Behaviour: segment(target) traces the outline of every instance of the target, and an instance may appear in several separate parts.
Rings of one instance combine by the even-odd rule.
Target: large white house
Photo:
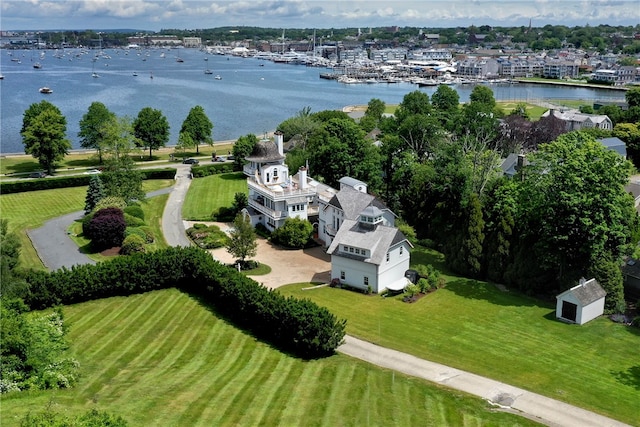
[[[409,251],[412,246],[405,237],[395,226],[395,214],[373,195],[367,193],[367,184],[347,176],[340,180],[340,191],[308,177],[307,167],[301,167],[296,175],[291,176],[284,162],[283,134],[276,132],[273,140],[259,141],[242,169],[247,178],[248,193],[248,206],[242,212],[250,218],[252,225],[261,224],[272,231],[282,226],[287,218],[294,217],[309,220],[317,229],[318,238],[328,250],[332,261],[332,276],[353,287],[379,292],[385,289],[401,290],[408,283],[404,273],[409,269]]]
[[[409,282],[405,276],[410,264],[410,249],[412,245],[398,229],[392,226],[385,225],[384,212],[374,205],[369,205],[360,212],[357,220],[347,219],[343,220],[327,251],[331,256],[331,267],[332,279],[339,279],[341,283],[367,291],[378,293],[386,289],[393,290],[402,290]]]

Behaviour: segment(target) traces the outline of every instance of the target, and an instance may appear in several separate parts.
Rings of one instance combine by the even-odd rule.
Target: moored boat
[[[46,94],[50,94],[54,91],[48,87],[41,87],[39,90],[40,93]]]

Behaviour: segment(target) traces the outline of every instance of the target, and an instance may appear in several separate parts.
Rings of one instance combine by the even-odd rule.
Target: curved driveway
[[[467,372],[418,358],[414,356],[357,339],[346,335],[344,344],[338,348],[339,352],[380,366],[433,382],[480,397],[507,411],[516,413],[549,426],[578,427],[623,427],[628,425],[566,403]],[[92,261],[81,253],[66,231],[71,223],[82,216],[82,212],[77,212],[47,222],[43,227],[29,232],[30,237],[38,253],[47,267],[53,269]],[[186,246],[190,244],[185,232],[185,223],[181,217],[181,208],[191,181],[189,168],[179,165],[176,177],[176,184],[171,188],[148,194],[148,196],[171,192],[163,214],[162,225],[167,243],[173,246]],[[275,270],[285,271],[289,268],[290,258],[285,252],[270,259],[270,265]],[[283,261],[281,265],[273,264],[277,258]]]

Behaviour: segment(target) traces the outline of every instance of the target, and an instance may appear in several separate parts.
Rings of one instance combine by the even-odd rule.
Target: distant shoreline
[[[631,88],[627,86],[606,86],[589,83],[585,83],[569,81],[555,80],[550,80],[546,81],[540,80],[532,80],[524,78],[515,78],[513,80],[519,83],[523,83],[538,84],[546,85],[583,87],[586,88],[607,90],[626,91],[630,90]]]

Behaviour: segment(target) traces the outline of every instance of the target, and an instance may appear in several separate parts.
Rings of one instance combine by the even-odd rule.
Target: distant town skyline
[[[504,26],[528,26],[530,21],[535,28],[546,25],[595,26],[600,24],[634,26],[640,24],[640,0],[422,0],[404,1],[328,0],[233,1],[191,0],[3,0],[0,4],[0,30],[40,30],[135,29],[153,31],[164,29],[198,29],[228,26],[249,26],[279,28],[361,28],[390,26],[436,28],[477,25]]]

